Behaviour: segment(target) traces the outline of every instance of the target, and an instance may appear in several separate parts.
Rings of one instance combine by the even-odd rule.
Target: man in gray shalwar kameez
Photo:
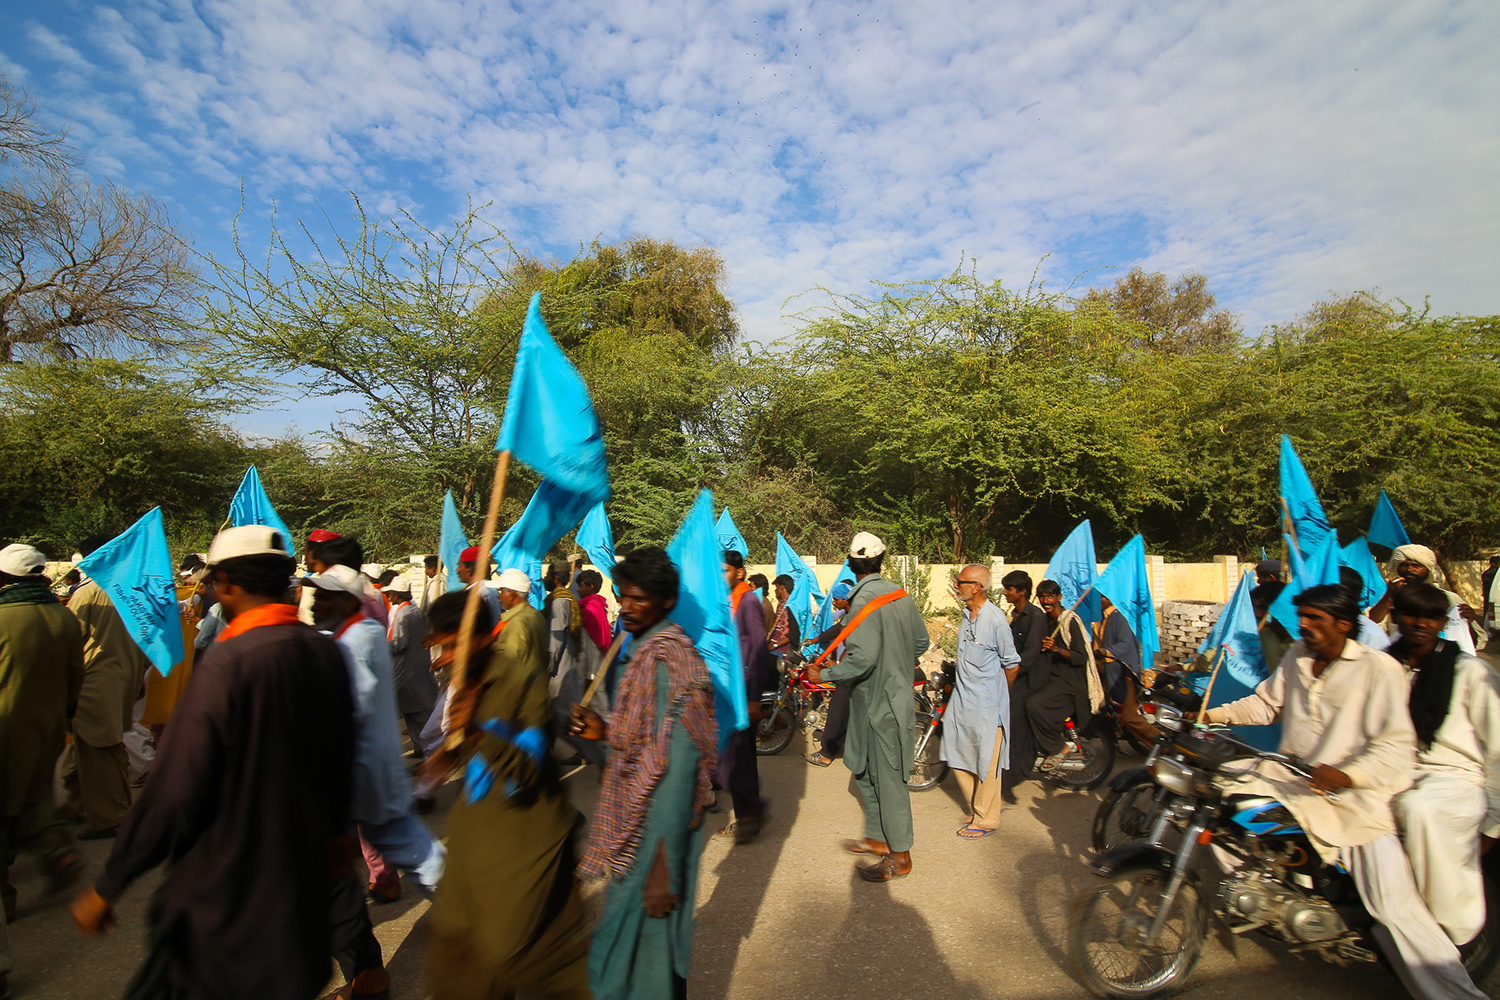
[[[1008,721],[1010,713],[1008,677],[1017,671],[1020,661],[1006,617],[989,599],[990,572],[984,567],[973,563],[961,571],[956,588],[965,610],[960,629],[954,690],[944,717],[943,758],[953,769],[969,813],[958,837],[977,840],[995,831],[1003,808],[1000,793],[1000,772],[1009,767]]]
[[[424,643],[428,631],[425,615],[412,600],[411,582],[403,577],[398,577],[383,589],[391,604],[387,638],[391,656],[397,708],[405,723],[407,733],[413,746],[413,757],[420,761],[425,755],[420,735],[432,713],[437,697],[437,685],[431,669],[432,658]]]

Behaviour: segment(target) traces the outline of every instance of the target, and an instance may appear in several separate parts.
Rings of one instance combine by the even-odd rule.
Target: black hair
[[[880,554],[863,558],[851,556],[847,559],[849,569],[857,578],[873,574],[878,574],[881,570],[884,554]]]
[[[1450,602],[1446,593],[1431,584],[1421,583],[1407,585],[1396,590],[1394,598],[1394,613],[1399,616],[1417,617],[1446,620],[1449,616]]]
[[[400,574],[396,569],[387,569],[378,576],[378,585],[382,587],[387,586],[397,578]]]
[[[734,569],[744,569],[744,558],[738,551],[725,549],[722,554],[722,563]]]
[[[94,552],[112,540],[114,536],[106,533],[97,533],[88,536],[79,543],[78,550],[79,554],[86,557]]]
[[[602,574],[595,570],[582,570],[578,575],[576,580],[580,587],[587,585],[592,587],[596,592],[602,590],[603,580]]]
[[[468,591],[453,591],[440,596],[427,608],[426,617],[429,633],[439,635],[459,632],[468,598]],[[472,636],[485,635],[494,628],[493,614],[487,603],[481,600],[478,605]]]
[[[1357,603],[1361,602],[1365,588],[1365,582],[1361,574],[1356,570],[1347,566],[1339,566],[1340,586],[1346,589]]]
[[[424,559],[424,567],[435,569],[439,567],[440,563],[440,558],[436,555],[427,555]]]
[[[359,542],[353,538],[342,537],[321,542],[318,547],[318,557],[327,565],[343,565],[359,572],[364,562],[364,552]]]
[[[1001,580],[1002,587],[1019,590],[1029,597],[1033,590],[1033,582],[1029,574],[1021,570],[1013,570],[1005,575]]]
[[[747,577],[747,580],[754,586],[763,591],[769,589],[769,582],[764,574],[758,573]]]
[[[195,553],[191,553],[184,558],[179,566],[179,571],[194,572],[204,567],[205,563],[203,559]]]
[[[773,581],[775,587],[783,587],[790,591],[795,588],[795,582],[791,576],[787,574],[781,574]]]
[[[1324,611],[1336,620],[1357,623],[1361,611],[1356,600],[1343,585],[1326,584],[1309,587],[1293,598],[1293,603],[1298,609],[1306,608]]]
[[[68,571],[63,577],[63,581],[70,584],[81,582],[82,576],[81,570],[74,568]]]
[[[294,560],[289,556],[263,554],[226,559],[214,565],[213,570],[224,575],[226,582],[254,596],[278,598],[284,597],[291,584],[291,578],[296,569]]]
[[[1045,594],[1061,594],[1061,589],[1058,583],[1049,579],[1044,579],[1035,587],[1035,592],[1038,597]]]
[[[663,548],[650,546],[635,549],[614,568],[613,579],[617,589],[622,590],[628,584],[636,586],[649,596],[657,599],[665,605],[677,601],[680,583],[679,571]]]

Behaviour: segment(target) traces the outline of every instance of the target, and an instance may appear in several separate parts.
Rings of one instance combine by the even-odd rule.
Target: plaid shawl
[[[713,796],[710,778],[718,762],[713,689],[705,664],[682,629],[672,622],[641,643],[633,656],[617,693],[608,733],[613,752],[605,768],[597,810],[592,821],[589,841],[579,868],[580,876],[623,878],[634,869],[651,796],[667,768],[671,746],[673,708],[681,708],[678,717],[700,751],[691,828],[696,828]],[[658,662],[666,664],[669,685],[667,719],[656,719]]]
[[[41,577],[34,579],[26,579],[0,588],[0,605],[9,604],[44,604],[59,603],[58,598],[51,592],[49,581]]]

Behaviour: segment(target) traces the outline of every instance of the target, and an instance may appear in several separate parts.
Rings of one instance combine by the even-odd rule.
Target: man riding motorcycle
[[[1483,997],[1464,971],[1457,948],[1426,909],[1397,833],[1390,801],[1412,784],[1416,737],[1408,707],[1409,690],[1403,668],[1392,658],[1349,639],[1360,613],[1356,600],[1340,586],[1311,586],[1296,598],[1300,637],[1275,671],[1249,696],[1205,712],[1205,721],[1242,725],[1283,724],[1279,751],[1316,764],[1308,782],[1278,765],[1267,765],[1252,789],[1277,797],[1294,814],[1326,863],[1340,862],[1352,875],[1364,905],[1378,923],[1376,934],[1408,990],[1422,1000]]]

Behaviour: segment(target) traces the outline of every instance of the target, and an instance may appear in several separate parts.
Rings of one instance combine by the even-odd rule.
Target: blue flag
[[[827,595],[822,601],[812,621],[811,634],[803,636],[804,645],[808,643],[832,626],[834,619],[833,592],[841,582],[854,585],[857,581],[849,567],[846,559],[840,569]],[[821,653],[823,647],[817,646],[815,651]]]
[[[594,507],[583,520],[578,529],[576,537],[578,545],[583,550],[590,560],[603,574],[612,578],[613,569],[616,563],[615,551],[612,530],[602,501]]]
[[[1088,625],[1097,622],[1101,616],[1098,592],[1091,589],[1095,583],[1098,572],[1090,521],[1085,519],[1073,530],[1050,560],[1046,570],[1046,578],[1059,584],[1062,595],[1062,606],[1065,610],[1072,608]],[[1083,600],[1074,607],[1082,595]]]
[[[1219,673],[1211,693],[1211,703],[1203,708],[1216,707],[1248,696],[1269,674],[1249,593],[1255,585],[1254,573],[1245,572],[1230,601],[1197,651],[1211,662],[1221,657]],[[1279,743],[1280,723],[1267,726],[1237,726],[1232,728],[1239,738],[1261,749],[1274,750]],[[1189,682],[1201,694],[1206,687],[1210,672],[1189,674]]]
[[[1380,566],[1371,552],[1365,538],[1361,536],[1340,550],[1340,564],[1354,570],[1360,574],[1363,582],[1363,590],[1359,599],[1361,607],[1366,609],[1379,602],[1385,591],[1383,574]]]
[[[719,727],[719,747],[722,752],[731,734],[748,726],[745,676],[741,664],[739,643],[730,608],[730,595],[724,574],[722,556],[713,518],[713,497],[709,490],[702,490],[666,551],[680,572],[679,601],[669,616],[692,640],[706,664],[715,689],[715,712]]]
[[[229,520],[232,526],[258,525],[270,527],[284,535],[289,552],[295,550],[296,540],[275,511],[264,490],[256,467],[252,465],[245,474],[231,502]]]
[[[775,567],[777,576],[788,575],[792,577],[794,585],[787,602],[791,614],[796,621],[802,642],[810,639],[809,630],[812,626],[813,606],[822,597],[821,591],[811,568],[778,531],[776,537],[777,547]]]
[[[531,467],[556,489],[579,497],[582,508],[562,532],[571,529],[594,504],[607,500],[610,492],[602,430],[583,379],[551,337],[540,313],[540,292],[532,297],[522,333],[496,450],[510,452],[514,458]]]
[[[1298,615],[1293,600],[1305,590],[1316,585],[1339,583],[1340,550],[1335,535],[1330,532],[1316,550],[1304,550],[1300,556],[1288,537],[1287,542],[1291,567],[1290,581],[1270,606],[1268,613],[1294,637],[1298,635]]]
[[[456,574],[460,555],[469,543],[459,518],[451,489],[446,492],[443,502],[439,548],[439,558],[447,574],[447,591],[452,592],[462,589],[463,585]]]
[[[737,551],[743,558],[748,558],[748,546],[726,507],[720,516],[716,525],[716,535],[720,546],[723,551]]]
[[[1404,545],[1411,544],[1411,540],[1385,490],[1381,489],[1366,537],[1369,543],[1392,549]]]
[[[1096,591],[1111,601],[1125,618],[1141,645],[1141,663],[1146,670],[1152,668],[1155,654],[1161,647],[1145,558],[1143,537],[1137,533],[1098,576],[1095,586]]]
[[[531,581],[530,602],[537,607],[543,607],[546,592],[542,580],[542,562],[554,544],[585,517],[591,505],[587,498],[544,479],[533,494],[522,514],[494,547],[491,554],[493,570],[518,569],[526,573]]]
[[[185,657],[181,619],[176,595],[174,568],[165,535],[161,509],[152,509],[125,532],[84,558],[76,567],[105,591],[132,638],[163,677]]]
[[[1321,547],[1325,539],[1334,533],[1305,469],[1288,436],[1283,434],[1281,439],[1280,460],[1280,496],[1285,505],[1284,514],[1289,516],[1295,530],[1295,548],[1299,548],[1304,560]]]

